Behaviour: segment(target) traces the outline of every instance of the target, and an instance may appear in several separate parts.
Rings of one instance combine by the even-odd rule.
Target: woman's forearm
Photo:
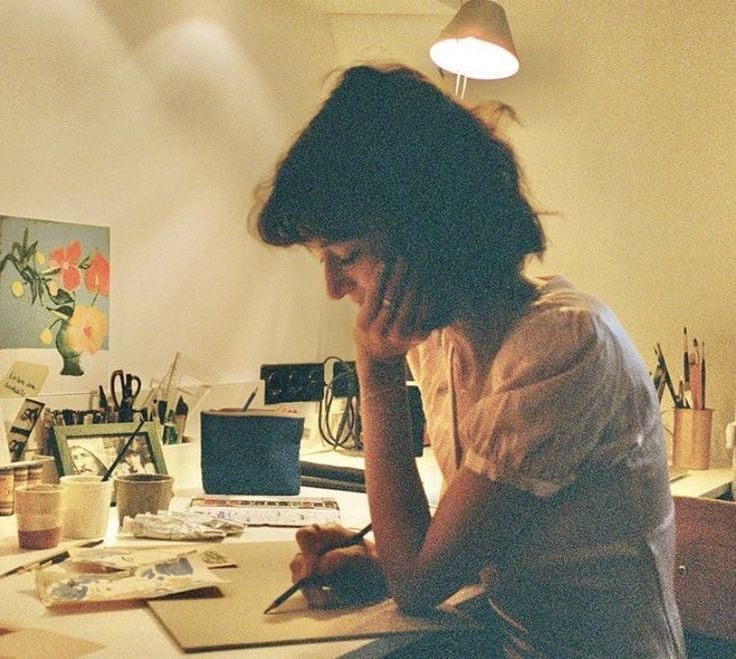
[[[366,484],[374,533],[383,571],[392,593],[403,592],[410,581],[430,522],[429,508],[416,464],[412,439],[403,361],[387,362],[376,362],[367,357],[359,356],[357,361],[361,395],[361,415],[366,465]]]

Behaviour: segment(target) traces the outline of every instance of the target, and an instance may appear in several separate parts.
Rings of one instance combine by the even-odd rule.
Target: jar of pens
[[[706,368],[705,343],[694,338],[690,342],[686,326],[683,333],[682,377],[679,381],[676,391],[660,343],[656,345],[657,366],[654,373],[654,384],[661,400],[666,387],[673,401],[672,462],[675,466],[693,469],[709,469],[713,409],[706,408]]]

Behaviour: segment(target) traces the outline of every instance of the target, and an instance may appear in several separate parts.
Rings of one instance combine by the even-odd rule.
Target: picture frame
[[[113,463],[126,442],[138,427],[138,422],[125,423],[54,426],[50,444],[56,463],[59,476],[80,474],[103,475]],[[114,471],[112,476],[140,473],[168,474],[156,423],[151,421],[143,424],[136,434],[136,438]]]
[[[30,437],[33,430],[37,423],[45,404],[32,399],[26,398],[16,416],[7,434],[8,450],[12,461],[14,462],[22,460]]]

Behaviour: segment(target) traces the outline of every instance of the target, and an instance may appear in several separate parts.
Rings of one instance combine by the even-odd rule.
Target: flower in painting
[[[109,296],[110,267],[108,262],[102,254],[98,250],[92,257],[84,276],[85,285],[88,291],[92,293],[98,293],[104,296]]]
[[[63,361],[61,375],[79,376],[85,374],[79,359],[84,352],[93,354],[101,350],[108,336],[108,320],[107,311],[97,307],[104,306],[98,296],[109,297],[110,267],[108,259],[97,249],[86,255],[79,240],[71,240],[65,245],[57,246],[48,253],[39,248],[39,241],[32,239],[26,226],[21,240],[14,242],[8,252],[0,255],[0,275],[6,267],[14,268],[18,278],[10,281],[10,293],[17,298],[25,298],[32,305],[43,306],[52,316],[52,322],[36,334],[39,345],[50,346],[54,344]],[[86,305],[81,302],[87,292],[91,296]]]
[[[40,333],[39,337],[42,343],[46,345],[51,345],[53,340],[53,336],[51,328],[46,328]]]
[[[72,240],[66,248],[62,247],[58,247],[52,251],[49,257],[50,264],[54,267],[59,269],[63,288],[69,291],[73,291],[77,289],[81,282],[81,274],[78,266],[82,254],[81,246],[78,240]]]
[[[94,307],[76,305],[74,312],[68,322],[65,338],[65,342],[68,348],[74,352],[79,353],[86,351],[93,355],[101,348],[108,332],[108,325],[106,313]]]

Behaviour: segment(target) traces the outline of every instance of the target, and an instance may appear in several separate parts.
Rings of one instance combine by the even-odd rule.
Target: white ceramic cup
[[[62,532],[63,537],[83,539],[103,537],[106,533],[110,511],[113,488],[112,480],[103,481],[100,475],[69,475],[60,477],[60,483],[65,491],[66,507],[63,519]]]

